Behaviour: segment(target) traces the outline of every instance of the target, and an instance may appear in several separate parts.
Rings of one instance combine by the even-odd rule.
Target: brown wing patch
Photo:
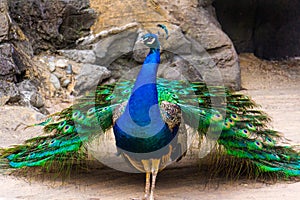
[[[162,117],[165,122],[169,127],[172,131],[175,126],[179,126],[181,121],[181,115],[182,117],[181,109],[178,105],[171,103],[170,103],[166,101],[162,101],[160,107]]]

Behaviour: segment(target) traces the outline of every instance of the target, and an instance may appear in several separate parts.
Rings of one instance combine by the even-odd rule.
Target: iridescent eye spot
[[[262,147],[262,143],[258,141],[255,141],[255,143],[258,147]]]
[[[50,141],[50,144],[54,144],[56,140],[54,139]]]
[[[78,116],[79,115],[79,111],[77,111],[73,113],[73,116]]]
[[[216,115],[213,115],[212,120],[217,121],[221,120],[222,119],[222,115],[218,114],[214,114]]]
[[[82,120],[86,117],[82,114],[81,114],[78,119],[78,120]]]
[[[231,118],[227,118],[226,120],[229,124],[234,125],[235,123]]]
[[[67,121],[61,121],[63,122],[60,122],[57,128],[58,128],[59,131],[61,129],[65,126],[66,122]]]
[[[130,91],[131,90],[128,89],[124,90],[124,93],[129,93]]]
[[[224,122],[224,128],[226,129],[230,129],[231,128],[231,124],[227,123],[229,122]]]
[[[232,114],[230,115],[231,119],[233,119],[234,121],[238,121],[239,119],[238,115],[234,114]]]
[[[275,143],[271,138],[267,137],[265,138],[265,142],[267,145],[274,146],[275,144]]]
[[[250,134],[249,130],[245,129],[243,129],[239,131],[240,135],[240,136],[244,137],[248,137],[247,138],[251,135]]]
[[[94,107],[90,108],[87,112],[87,114],[90,114],[95,112],[95,108]]]
[[[63,133],[67,134],[68,133],[72,130],[73,126],[69,125],[66,125],[63,130]]]
[[[114,95],[111,95],[107,97],[106,100],[110,100],[114,98]]]
[[[73,119],[76,119],[80,114],[80,112],[79,111],[75,111],[72,115]]]
[[[255,131],[256,129],[256,127],[250,123],[248,123],[247,126],[248,129],[252,131]]]
[[[173,99],[174,98],[178,98],[178,96],[176,94],[172,94]]]

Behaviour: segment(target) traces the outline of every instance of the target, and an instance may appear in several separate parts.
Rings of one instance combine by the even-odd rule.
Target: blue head
[[[160,44],[158,38],[158,36],[156,34],[148,33],[144,35],[143,35],[141,39],[144,44],[150,48],[154,49],[158,49],[160,48]]]
[[[141,39],[143,43],[147,46],[152,49],[159,49],[160,47],[160,43],[157,35],[156,34],[148,33],[144,35],[143,35]],[[169,35],[168,30],[166,26],[161,24],[158,24],[157,26],[165,31],[166,35],[166,39],[168,39]],[[159,32],[158,33],[159,35]]]

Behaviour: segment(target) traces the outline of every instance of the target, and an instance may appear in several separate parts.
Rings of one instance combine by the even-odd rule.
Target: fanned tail
[[[221,86],[208,86],[201,82],[191,84],[191,88],[183,88],[186,92],[186,98],[184,98],[178,103],[182,110],[185,122],[199,131],[201,144],[203,137],[210,137],[214,132],[218,133],[217,138],[218,149],[217,154],[225,159],[226,155],[239,160],[238,169],[242,163],[257,174],[268,172],[288,177],[295,176],[300,176],[300,155],[295,146],[290,145],[281,133],[268,128],[268,123],[270,119],[268,115],[259,109],[258,105],[246,95],[231,92],[227,89]],[[213,106],[211,98],[217,99],[219,106]],[[209,126],[212,130],[209,136],[207,134]],[[196,105],[191,103],[191,101],[199,103]],[[216,158],[216,165],[222,164],[217,162],[218,158]],[[222,168],[219,165],[214,168]]]
[[[257,167],[259,172],[271,172],[289,177],[292,176],[300,176],[300,156],[296,148],[287,143],[285,145],[282,141],[286,141],[282,134],[274,130],[268,128],[268,123],[270,119],[267,114],[257,109],[259,107],[248,97],[241,94],[233,94],[227,96],[227,115],[223,126],[223,130],[218,142],[218,143],[224,147],[225,153],[235,157],[240,158],[253,163]]]
[[[10,147],[11,148],[1,149],[0,154],[1,161],[7,160],[10,167],[17,168],[38,166],[42,166],[44,167],[50,165],[54,162],[64,165],[66,163],[82,159],[86,154],[83,143],[95,136],[104,133],[112,124],[112,111],[116,105],[110,105],[109,101],[105,100],[111,93],[113,86],[99,86],[96,93],[85,97],[79,100],[76,104],[57,113],[51,115],[43,122],[32,126],[43,126],[44,134],[41,136],[35,137],[25,141],[23,144]]]

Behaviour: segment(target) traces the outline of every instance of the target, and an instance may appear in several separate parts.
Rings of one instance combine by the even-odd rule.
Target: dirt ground
[[[41,199],[62,200],[128,200],[135,197],[142,197],[144,186],[144,174],[130,174],[117,171],[104,167],[99,170],[93,169],[88,172],[82,172],[73,174],[66,180],[62,182],[60,179],[47,178],[47,176],[42,178],[25,178],[21,176],[4,175],[0,175],[0,200],[22,199],[35,200]],[[243,199],[268,200],[294,200],[299,199],[300,193],[300,182],[290,181],[280,181],[274,184],[260,181],[242,179],[237,181],[229,181],[221,178],[207,179],[205,173],[200,171],[195,160],[188,156],[179,163],[170,166],[159,174],[158,178],[156,194],[156,200],[195,200],[199,199],[214,200],[238,200]],[[283,133],[296,144],[300,144],[300,65],[300,61],[295,60],[287,62],[278,62],[262,61],[249,54],[245,54],[240,57],[242,70],[242,79],[243,93],[248,94],[258,103],[262,105],[262,109],[266,111],[273,119],[272,126]],[[18,137],[8,135],[9,140],[2,140],[0,146],[9,142],[18,141]],[[0,133],[6,132],[10,130],[15,131],[17,127],[12,130],[8,122],[0,129]],[[35,120],[35,116],[30,120]],[[54,175],[49,174],[50,177]]]

